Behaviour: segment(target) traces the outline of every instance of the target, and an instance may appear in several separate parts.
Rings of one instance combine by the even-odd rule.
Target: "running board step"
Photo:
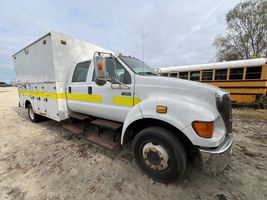
[[[110,138],[103,136],[100,137],[97,133],[93,132],[95,133],[91,133],[85,138],[88,140],[91,142],[92,142],[105,148],[110,150],[114,150],[114,149],[119,147],[121,145],[118,143],[116,143],[110,140]]]
[[[83,121],[84,120],[92,118],[90,116],[78,113],[71,113],[69,116],[69,117]]]
[[[67,130],[77,135],[82,134],[84,132],[83,128],[78,127],[77,125],[69,124],[64,124],[62,127]]]
[[[120,123],[107,120],[101,119],[98,119],[91,121],[91,124],[102,127],[107,128],[112,130],[116,130],[122,127],[122,124]]]

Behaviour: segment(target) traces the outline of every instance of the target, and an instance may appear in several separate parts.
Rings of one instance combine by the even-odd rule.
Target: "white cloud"
[[[58,1],[47,0],[29,1],[15,1],[3,0],[0,4],[0,80],[12,80],[14,76],[13,64],[11,55],[28,44],[51,30],[57,30],[115,51],[133,55],[142,58],[141,40],[143,26],[143,35],[145,59],[148,64],[159,67],[170,65],[191,64],[211,61],[214,57],[215,53],[212,43],[216,35],[223,32],[225,28],[224,18],[229,9],[233,8],[239,1],[217,0],[219,1],[210,0],[166,1],[162,0],[144,1],[139,0],[137,1],[109,1],[105,0],[101,1],[66,1],[62,0]]]

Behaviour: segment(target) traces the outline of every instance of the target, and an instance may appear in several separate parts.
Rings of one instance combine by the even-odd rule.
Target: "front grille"
[[[224,122],[226,129],[227,133],[231,133],[232,131],[232,106],[231,101],[229,97],[230,96],[226,94],[224,95],[223,96],[222,101],[217,101],[217,108]]]

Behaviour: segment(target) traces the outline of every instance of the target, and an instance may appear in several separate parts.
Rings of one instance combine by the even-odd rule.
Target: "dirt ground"
[[[130,144],[115,151],[106,150],[83,139],[73,135],[62,129],[60,123],[49,120],[36,124],[29,122],[26,110],[18,107],[17,88],[0,88],[0,199],[28,199],[32,200],[83,199],[199,199],[219,199],[217,194],[224,194],[227,199],[267,199],[267,124],[267,112],[262,110],[246,109],[233,109],[234,123],[235,147],[233,153],[231,165],[218,175],[205,175],[195,166],[189,166],[183,179],[178,183],[166,185],[154,182],[138,169],[131,155]]]

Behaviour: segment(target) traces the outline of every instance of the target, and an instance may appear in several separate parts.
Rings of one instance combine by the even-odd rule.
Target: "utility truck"
[[[231,104],[229,97],[229,93],[217,87],[202,83],[160,76],[156,71],[139,59],[129,56],[117,55],[108,50],[89,43],[78,40],[58,32],[51,32],[13,55],[14,63],[16,71],[20,106],[28,109],[29,119],[33,122],[38,122],[41,116],[49,118],[60,122],[76,116],[90,116],[100,126],[118,128],[120,146],[130,141],[132,142],[132,152],[138,166],[152,178],[157,181],[167,183],[179,180],[183,175],[187,166],[187,160],[193,156],[206,172],[216,173],[223,170],[230,160],[233,142]]]

